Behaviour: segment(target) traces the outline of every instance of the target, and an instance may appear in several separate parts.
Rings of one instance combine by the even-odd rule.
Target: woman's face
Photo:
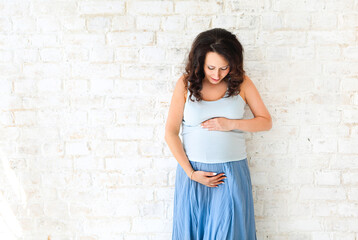
[[[224,57],[215,52],[208,52],[206,55],[204,65],[204,70],[205,76],[204,81],[207,81],[212,84],[216,84],[220,83],[225,76],[230,72],[230,68],[229,63]]]

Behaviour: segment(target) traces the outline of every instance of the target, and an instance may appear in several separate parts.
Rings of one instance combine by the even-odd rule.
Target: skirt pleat
[[[250,172],[248,166],[247,158],[242,160],[219,163],[206,163],[191,161],[189,160],[194,170],[220,173],[224,173],[227,177],[222,184],[217,187],[208,187],[190,179],[180,165],[177,165],[176,174],[174,199],[172,240],[256,240],[256,234],[253,199]]]

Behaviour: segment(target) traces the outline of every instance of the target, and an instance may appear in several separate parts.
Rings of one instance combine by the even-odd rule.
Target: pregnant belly
[[[239,131],[210,131],[199,126],[195,127],[184,127],[182,132],[183,146],[185,151],[189,158],[191,157],[196,158],[233,158],[242,156],[246,152],[245,143],[245,139],[244,132]]]

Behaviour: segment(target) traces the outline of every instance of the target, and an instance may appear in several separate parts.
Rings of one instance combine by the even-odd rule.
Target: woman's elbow
[[[179,132],[177,131],[169,130],[165,130],[164,139],[167,143],[168,139],[169,139],[174,136],[178,136],[179,134]]]

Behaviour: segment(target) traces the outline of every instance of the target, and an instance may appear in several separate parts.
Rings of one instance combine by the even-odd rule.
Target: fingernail
[[[213,173],[213,175],[217,175],[217,173]]]

